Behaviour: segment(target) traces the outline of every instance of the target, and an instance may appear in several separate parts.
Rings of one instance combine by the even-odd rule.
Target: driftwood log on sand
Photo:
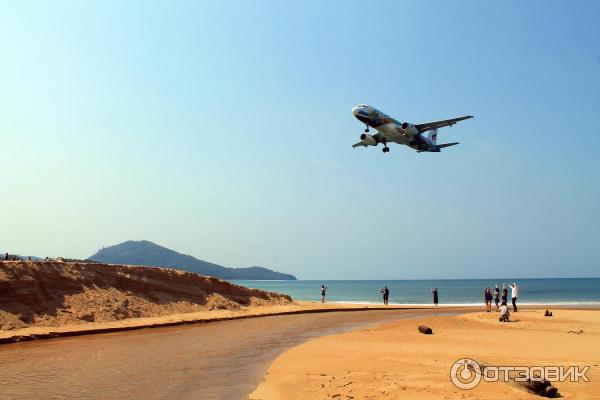
[[[540,379],[532,380],[531,379],[525,382],[515,382],[529,391],[534,393],[543,397],[553,398],[557,396],[558,390],[556,387],[552,386],[550,382],[544,379]]]
[[[553,398],[560,397],[558,393],[558,388],[552,385],[548,380],[534,377],[533,379],[529,378],[529,379],[525,381],[514,379],[517,377],[513,374],[509,373],[508,380],[509,383],[515,385],[524,389],[531,393],[538,395],[542,397]],[[480,373],[484,375],[484,368],[489,366],[488,364],[478,361],[477,362],[480,368]]]
[[[420,325],[418,328],[419,332],[425,334],[432,334],[433,332],[431,328],[427,326],[423,325]]]

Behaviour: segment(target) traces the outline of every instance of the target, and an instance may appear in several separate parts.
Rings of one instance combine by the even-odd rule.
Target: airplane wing
[[[368,145],[362,141],[359,142],[352,145],[353,149],[354,148],[362,146],[364,147],[368,147]],[[378,144],[381,140],[381,136],[378,132],[377,134],[371,136],[377,141]]]
[[[464,116],[456,118],[445,120],[431,122],[420,124],[416,124],[414,125],[418,130],[421,133],[434,129],[453,125],[460,121],[472,118],[474,117],[470,115],[466,115],[468,116]]]

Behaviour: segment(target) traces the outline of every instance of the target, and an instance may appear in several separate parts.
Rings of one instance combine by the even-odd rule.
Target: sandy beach
[[[589,366],[589,382],[554,382],[563,398],[584,399],[596,398],[600,387],[600,370],[598,366],[600,355],[600,310],[553,310],[553,317],[544,317],[544,311],[528,309],[512,315],[513,323],[499,323],[497,313],[478,312],[456,316],[442,316],[398,321],[348,333],[314,339],[284,353],[271,365],[263,381],[250,396],[251,400],[291,399],[395,399],[405,398],[436,399],[472,398],[477,399],[529,399],[540,398],[513,383],[497,382],[482,382],[472,390],[462,390],[453,385],[450,378],[451,365],[460,358],[470,358],[492,365],[506,366],[563,365]],[[433,335],[423,335],[416,330],[419,325],[427,325],[433,329]]]
[[[249,395],[251,400],[290,399],[470,398],[491,399],[500,396],[525,399],[538,397],[511,382],[483,382],[467,392],[452,385],[449,369],[456,360],[470,357],[483,365],[542,366],[590,366],[589,383],[555,382],[564,398],[591,398],[597,389],[600,329],[600,310],[576,310],[553,307],[553,317],[543,317],[544,308],[526,306],[507,323],[498,322],[498,314],[481,312],[475,307],[388,306],[369,304],[344,304],[294,301],[288,295],[248,288],[206,276],[167,269],[131,266],[77,263],[0,262],[0,344],[0,355],[6,386],[0,398],[8,393],[10,398],[37,398],[51,394],[57,398],[111,398],[126,394],[133,398],[172,398],[241,399]],[[434,335],[423,335],[416,330],[419,325],[431,326]],[[57,340],[22,343],[17,342],[53,338]]]

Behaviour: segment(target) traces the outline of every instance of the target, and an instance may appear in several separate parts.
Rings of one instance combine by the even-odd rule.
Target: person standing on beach
[[[436,307],[438,304],[438,289],[436,288],[432,288],[431,291],[433,295],[433,302]]]
[[[327,289],[323,284],[321,287],[321,291],[322,303],[325,303],[326,293],[326,289]]]
[[[511,288],[511,293],[513,309],[513,312],[517,312],[517,307],[516,303],[518,295],[519,287],[516,283],[513,282],[510,286]]]
[[[503,284],[502,295],[502,301],[503,303],[507,303],[507,294],[508,292],[505,284]]]
[[[489,287],[487,287],[484,292],[484,297],[486,312],[490,312],[491,310],[491,303],[492,297],[491,288]]]
[[[497,284],[495,285],[494,296],[494,300],[496,308],[496,312],[499,311],[499,301],[500,291]]]
[[[386,285],[382,290],[381,288],[381,292],[383,295],[383,299],[384,305],[388,305],[389,294],[389,290]]]

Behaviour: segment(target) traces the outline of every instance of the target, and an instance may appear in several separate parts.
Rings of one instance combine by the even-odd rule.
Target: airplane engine
[[[360,137],[361,140],[364,144],[374,146],[378,143],[376,139],[370,135],[366,133],[362,133]]]
[[[410,136],[414,136],[418,134],[419,132],[417,128],[413,125],[407,122],[403,122],[401,126],[401,130],[403,134]]]

